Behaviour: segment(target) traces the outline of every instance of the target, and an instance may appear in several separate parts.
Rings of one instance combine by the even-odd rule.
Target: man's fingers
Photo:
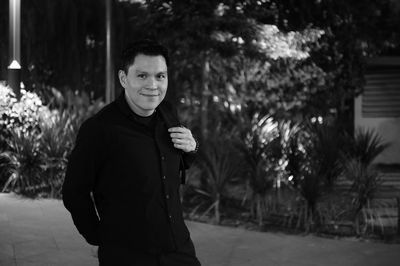
[[[174,147],[180,149],[184,149],[185,147],[185,145],[183,144],[174,143]]]
[[[172,141],[177,144],[188,144],[188,140],[185,139],[181,139],[173,138]]]
[[[182,127],[173,127],[168,129],[169,132],[174,146],[175,148],[180,149],[186,152],[193,150],[191,142],[194,141],[191,131],[189,129]]]
[[[189,137],[187,133],[172,133],[169,135],[173,138],[185,138]]]
[[[183,127],[171,127],[173,128],[169,128],[168,131],[171,133],[184,133],[190,131],[187,128]]]

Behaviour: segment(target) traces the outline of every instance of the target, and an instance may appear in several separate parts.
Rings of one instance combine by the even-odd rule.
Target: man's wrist
[[[199,143],[196,138],[192,138],[194,139],[194,144],[193,144],[194,146],[193,150],[192,150],[188,153],[196,153],[197,152],[199,147]]]

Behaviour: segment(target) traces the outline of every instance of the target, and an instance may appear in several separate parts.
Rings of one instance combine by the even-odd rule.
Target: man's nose
[[[157,89],[157,81],[154,77],[150,77],[152,78],[149,78],[147,84],[146,83],[146,88],[151,89]]]

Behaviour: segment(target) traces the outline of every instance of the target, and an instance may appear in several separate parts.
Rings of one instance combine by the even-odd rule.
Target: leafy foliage
[[[351,181],[351,186],[349,191],[352,199],[353,217],[356,233],[360,235],[360,213],[362,210],[374,197],[380,184],[380,176],[373,164],[373,160],[383,152],[390,144],[384,142],[380,136],[374,130],[365,130],[360,128],[356,130],[354,138],[350,142],[347,149],[344,152],[343,173],[346,178]]]
[[[337,179],[342,171],[340,164],[343,152],[343,138],[334,125],[326,123],[309,123],[307,122],[302,125],[301,129],[294,131],[289,143],[287,151],[288,162],[287,169],[292,178],[291,183],[305,201],[304,216],[306,230],[311,230],[311,226],[319,222],[320,217],[317,217],[318,203],[325,195],[332,193]]]
[[[259,115],[255,115],[250,123],[244,126],[242,133],[244,141],[237,144],[244,157],[246,164],[246,173],[245,177],[252,192],[250,205],[251,207],[251,212],[258,220],[259,226],[263,226],[263,219],[266,214],[266,195],[274,187],[279,171],[283,170],[280,164],[282,155],[278,125],[272,118],[267,116],[259,117]]]
[[[358,128],[355,133],[354,138],[349,144],[349,148],[346,155],[350,157],[360,161],[361,164],[368,166],[372,164],[374,159],[382,153],[390,144],[384,141],[375,131],[371,129],[367,130],[360,128]]]
[[[387,0],[379,1],[369,0],[361,2],[341,0],[335,1],[301,1],[296,3],[292,0],[278,1],[270,1],[276,6],[277,14],[276,23],[280,29],[293,31],[300,30],[311,26],[323,29],[325,34],[317,44],[313,47],[311,55],[312,61],[318,65],[326,75],[325,87],[308,103],[318,110],[322,110],[326,113],[334,112],[350,133],[352,127],[352,119],[349,115],[352,111],[351,103],[354,97],[362,92],[365,81],[364,77],[367,59],[379,55],[399,55],[400,39],[399,28],[400,22],[398,2]]]
[[[9,144],[11,148],[11,152],[6,152],[2,157],[6,156],[11,160],[8,166],[12,167],[6,171],[11,174],[3,189],[3,191],[8,189],[25,195],[31,196],[35,194],[35,191],[39,189],[42,184],[41,179],[41,167],[43,160],[39,150],[39,145],[38,136],[33,133],[25,133],[21,131],[14,131],[11,133],[12,139]]]
[[[352,198],[353,216],[356,234],[360,234],[360,219],[359,215],[362,210],[375,195],[380,183],[379,173],[371,167],[364,164],[358,159],[352,159],[345,163],[344,173],[347,178],[352,181],[350,191]]]
[[[58,109],[50,109],[42,105],[41,100],[33,101],[26,100],[23,96],[20,100],[9,101],[11,105],[9,110],[21,110],[17,114],[5,112],[7,131],[9,135],[7,139],[7,149],[1,153],[2,164],[1,165],[2,173],[7,180],[4,185],[3,190],[12,191],[29,196],[41,196],[57,198],[61,197],[60,191],[64,178],[65,170],[67,162],[67,158],[72,149],[73,145],[79,126],[87,117],[92,115],[99,110],[103,104],[100,100],[92,102],[85,93],[77,94],[70,92],[64,95],[59,103]],[[30,93],[31,98],[35,99],[39,99],[35,93]],[[15,120],[9,118],[13,114],[20,118]],[[21,108],[16,108],[12,105],[20,106]],[[31,108],[32,102],[35,108]],[[58,93],[58,91],[52,91]]]
[[[200,184],[196,191],[210,200],[211,204],[203,215],[207,214],[210,210],[214,209],[215,221],[219,225],[221,218],[221,213],[220,209],[221,203],[226,193],[227,185],[239,177],[241,165],[239,159],[235,154],[232,144],[228,139],[219,136],[209,139],[202,147],[199,151],[199,156],[198,163],[199,167],[202,171]]]

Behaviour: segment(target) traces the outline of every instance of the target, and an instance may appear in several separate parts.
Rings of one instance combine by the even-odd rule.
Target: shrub
[[[8,158],[9,161],[7,166],[10,167],[7,171],[11,174],[2,191],[10,190],[24,195],[31,196],[35,195],[35,190],[41,188],[43,184],[41,180],[41,167],[43,160],[39,150],[39,146],[38,135],[32,133],[16,130],[11,132],[11,140],[9,141],[10,151],[8,152],[3,152],[1,156],[4,158]]]
[[[74,93],[69,91],[60,99],[59,92],[53,88],[52,93],[57,93],[58,100],[57,105],[52,105],[58,109],[51,109],[45,106],[36,94],[23,91],[21,99],[17,101],[10,88],[2,88],[6,100],[2,102],[3,128],[5,132],[7,145],[0,156],[1,162],[0,166],[1,172],[7,176],[3,190],[9,190],[29,196],[60,197],[68,156],[72,149],[77,132],[82,122],[101,108],[103,104],[100,100],[92,101],[86,93]],[[9,111],[5,109],[8,104]]]
[[[282,156],[282,150],[280,142],[280,137],[278,128],[278,124],[272,117],[266,116],[260,118],[259,115],[255,115],[250,123],[244,126],[242,130],[242,134],[244,137],[244,141],[239,141],[239,147],[244,157],[246,164],[246,174],[245,176],[248,181],[247,183],[250,187],[252,193],[250,200],[250,211],[253,217],[257,218],[260,228],[263,224],[263,219],[266,215],[268,211],[266,195],[274,186],[277,179],[278,173],[281,169],[280,164]]]
[[[199,151],[198,166],[201,171],[200,183],[199,184],[195,191],[202,195],[207,200],[204,202],[209,202],[209,206],[202,216],[206,215],[209,212],[214,209],[215,222],[219,225],[221,218],[221,202],[225,196],[227,185],[238,177],[241,166],[237,156],[231,143],[228,138],[224,138],[215,134],[214,137],[209,139],[204,143]]]
[[[292,178],[290,182],[299,193],[301,197],[304,201],[304,205],[300,204],[298,212],[298,228],[303,224],[306,232],[313,230],[316,225],[320,225],[323,219],[317,205],[321,198],[331,192],[337,179],[341,172],[339,164],[342,152],[341,148],[343,139],[340,134],[333,125],[322,123],[313,124],[306,122],[297,130],[293,131],[287,151],[288,164],[286,168]]]
[[[349,139],[349,144],[343,155],[343,159],[342,163],[343,167],[343,173],[344,177],[351,181],[351,186],[349,192],[352,200],[351,203],[353,210],[353,220],[356,233],[361,235],[360,224],[360,218],[362,209],[366,206],[368,202],[372,200],[381,183],[379,173],[373,164],[374,159],[382,153],[390,144],[384,142],[380,136],[374,130],[365,130],[360,128],[356,130],[354,137]]]

